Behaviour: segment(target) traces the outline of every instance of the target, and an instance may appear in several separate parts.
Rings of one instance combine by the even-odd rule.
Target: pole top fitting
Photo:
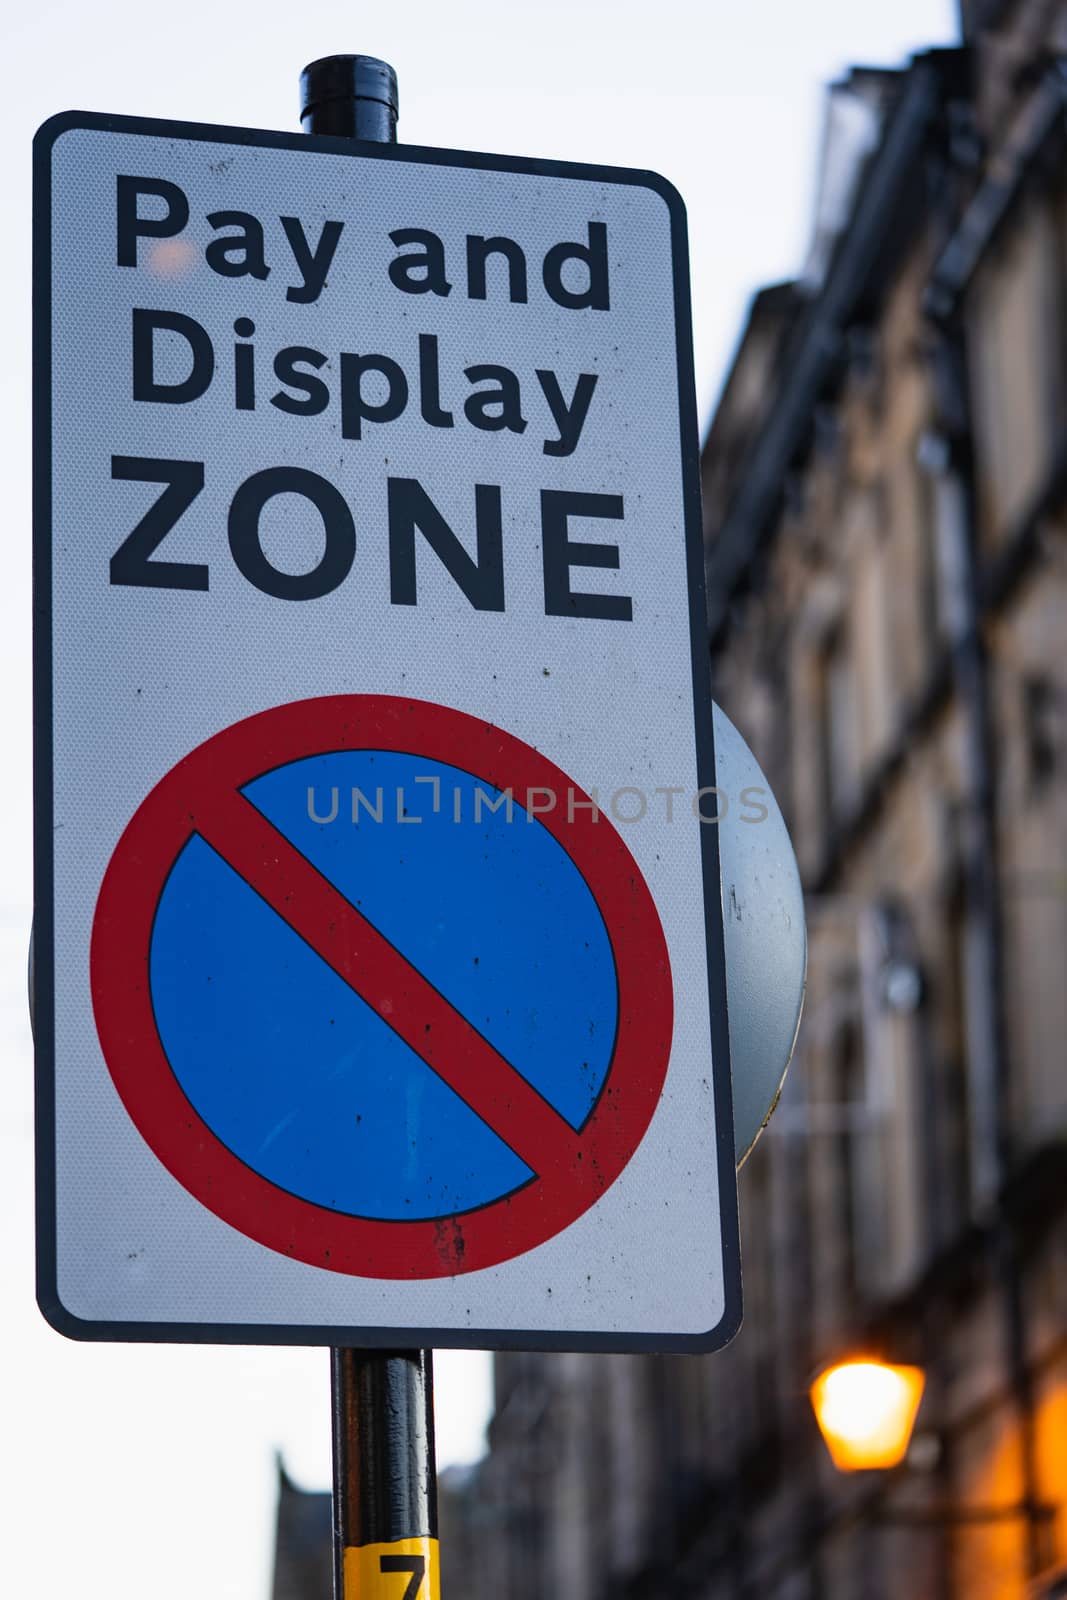
[[[316,60],[305,67],[300,77],[301,124],[306,132],[382,140],[381,124],[389,128],[384,137],[395,137],[395,125],[399,112],[397,75],[388,63],[368,55],[333,55]]]

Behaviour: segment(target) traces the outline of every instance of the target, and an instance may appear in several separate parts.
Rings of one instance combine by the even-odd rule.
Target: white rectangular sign
[[[36,145],[36,1017],[39,1076],[40,1304],[55,1326],[78,1337],[626,1349],[713,1349],[738,1327],[740,1291],[684,212],[669,184],[641,172],[71,113],[45,125]]]

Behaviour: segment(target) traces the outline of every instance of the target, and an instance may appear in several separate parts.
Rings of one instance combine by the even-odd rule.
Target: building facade
[[[727,1600],[879,1600],[893,1596],[1010,1600],[1067,1593],[1067,5],[1061,0],[972,0],[962,6],[962,47],[918,56],[901,72],[858,70],[830,90],[811,251],[802,277],[757,295],[702,455],[713,693],[752,746],[788,819],[806,887],[810,946],[808,998],[797,1051],[777,1113],[739,1174],[746,1306],[744,1329],[728,1351],[706,1358],[500,1354],[490,1453],[449,1507],[458,1561],[445,1600]],[[835,1474],[816,1431],[806,1392],[814,1370],[861,1349],[921,1364],[928,1386],[908,1464],[883,1476]]]
[[[304,1490],[292,1480],[279,1457],[277,1464],[277,1499],[271,1600],[329,1600],[333,1586],[333,1510],[331,1493]]]

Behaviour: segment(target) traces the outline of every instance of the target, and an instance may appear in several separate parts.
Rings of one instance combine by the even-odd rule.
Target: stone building
[[[333,1586],[333,1511],[331,1493],[304,1490],[292,1480],[279,1457],[277,1464],[278,1484],[271,1600],[329,1600]]]
[[[732,1348],[711,1358],[499,1355],[490,1451],[451,1510],[468,1560],[445,1600],[727,1600],[878,1600],[892,1596],[1001,1600],[1067,1593],[1067,559],[1067,4],[1062,0],[973,0],[962,5],[962,47],[918,56],[901,72],[858,70],[830,89],[810,254],[801,278],[757,295],[702,454],[714,695],[752,745],[788,818],[808,894],[810,958],[806,1017],[780,1108],[740,1174],[746,1322]],[[837,1475],[815,1430],[806,1392],[813,1372],[836,1355],[861,1349],[922,1364],[928,1387],[908,1464],[888,1475]]]

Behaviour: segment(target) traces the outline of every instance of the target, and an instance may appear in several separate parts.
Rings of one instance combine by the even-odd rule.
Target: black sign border
[[[535,175],[651,189],[664,200],[670,213],[679,399],[681,467],[686,536],[697,768],[699,787],[713,790],[716,775],[707,632],[698,427],[696,410],[686,212],[678,191],[656,172],[559,161],[69,110],[48,119],[35,134],[33,153],[33,414],[34,934],[31,1001],[35,1037],[37,1298],[43,1316],[63,1336],[86,1341],[289,1345],[370,1348],[429,1347],[471,1349],[612,1352],[709,1352],[726,1346],[741,1326],[742,1304],[718,826],[701,828],[724,1295],[724,1312],[716,1327],[699,1334],[610,1333],[226,1323],[178,1323],[89,1320],[73,1315],[61,1302],[58,1289],[55,1130],[54,983],[52,508],[52,152],[58,138],[73,129],[422,164]]]

